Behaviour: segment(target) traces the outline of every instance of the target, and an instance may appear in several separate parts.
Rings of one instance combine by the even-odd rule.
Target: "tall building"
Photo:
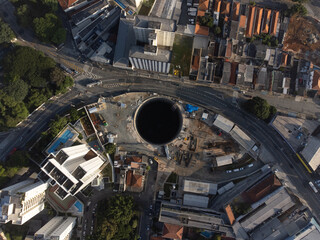
[[[83,143],[82,145],[80,145],[64,148],[54,154],[53,153],[48,156],[41,165],[41,171],[38,177],[42,180],[49,183],[52,186],[56,187],[55,193],[62,199],[66,199],[65,198],[70,195],[75,195],[95,179],[100,172],[101,168],[104,163],[105,159],[93,149]]]
[[[174,41],[176,24],[174,20],[165,19],[139,15],[132,19],[121,19],[120,22],[116,48],[115,51],[114,61],[113,66],[125,68],[131,67],[135,69],[140,69],[157,72],[168,73],[170,69],[171,54],[171,50]]]
[[[73,228],[75,227],[76,223],[76,218],[74,217],[70,217],[66,218],[59,216],[52,219],[35,233],[34,236],[34,240],[69,240],[71,236]]]
[[[12,220],[12,224],[21,225],[23,224],[36,215],[44,209],[45,196],[45,192],[48,186],[47,183],[43,183],[42,181],[35,182],[35,180],[30,179],[18,183],[3,189],[0,192],[1,199],[0,206],[0,223],[6,223]]]

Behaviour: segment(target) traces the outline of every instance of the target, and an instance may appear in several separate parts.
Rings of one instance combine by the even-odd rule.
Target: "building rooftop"
[[[58,0],[59,4],[63,10],[67,9],[68,8],[73,4],[79,0]]]
[[[226,156],[222,156],[216,157],[217,167],[218,165],[218,167],[232,164],[233,162],[233,155],[224,155]]]
[[[257,7],[256,10],[256,19],[254,29],[254,33],[255,35],[259,35],[260,34],[261,24],[263,9],[264,8],[261,8]]]
[[[234,21],[238,21],[240,12],[240,2],[233,2],[232,9],[232,20]]]
[[[146,59],[151,60],[162,62],[169,62],[171,58],[171,51],[170,51],[166,49],[157,48],[157,51],[152,54],[146,54],[145,48],[141,46],[133,45],[135,46],[132,46],[129,53],[129,57],[134,58]]]
[[[267,196],[262,199],[258,202],[252,205],[253,210],[243,218],[239,220],[241,225],[247,232],[251,231],[270,218],[278,215],[285,212],[289,209],[295,205],[295,203],[287,192],[284,187],[280,187],[280,188],[271,193]]]
[[[252,37],[253,29],[254,18],[255,8],[257,8],[253,6],[249,6],[249,11],[247,24],[246,31],[246,37]]]
[[[223,115],[218,115],[214,122],[213,121],[213,125],[214,125],[224,131],[228,133],[229,133],[234,126],[234,123],[228,119],[222,116]]]
[[[246,16],[244,15],[240,15],[239,26],[241,28],[245,28],[246,26]]]
[[[277,189],[281,186],[281,184],[279,180],[276,176],[275,174],[272,174],[266,178],[246,191],[242,194],[250,203],[253,203],[258,201],[263,198],[267,195],[271,193]]]
[[[186,192],[190,192],[198,194],[209,195],[209,194],[214,195],[216,194],[217,190],[217,184],[206,182],[196,181],[185,179],[184,182],[183,187],[183,191]]]
[[[255,144],[255,142],[244,132],[237,126],[235,125],[233,129],[230,132],[230,134],[234,140],[238,142],[244,149],[248,150],[252,149],[252,148]]]
[[[162,237],[166,238],[175,239],[179,239],[181,240],[183,235],[183,226],[175,225],[167,223],[164,223],[163,228],[163,232]]]
[[[263,19],[264,17],[262,28],[262,33],[267,33],[265,34],[269,33],[269,28],[271,13],[272,11],[269,9],[265,9],[264,15]]]
[[[214,7],[214,12],[220,12],[221,4],[221,0],[215,0]]]
[[[209,197],[199,195],[191,194],[184,194],[183,199],[183,205],[190,206],[198,207],[203,208],[207,208],[208,206],[209,201]]]
[[[209,4],[209,0],[199,0],[199,4],[198,9],[199,10],[205,11],[208,10]]]
[[[229,1],[224,0],[222,3],[221,10],[221,14],[229,15],[230,11],[230,5],[231,5]]]
[[[312,88],[313,90],[317,90],[319,95],[320,93],[320,72],[319,70],[315,70],[314,73],[313,77]]]
[[[275,36],[277,32],[277,27],[279,16],[279,11],[273,11],[272,22],[270,32],[271,35]]]
[[[235,222],[235,218],[232,210],[230,204],[228,204],[225,208],[225,210],[227,214],[229,221],[231,225]]]
[[[163,31],[174,32],[176,29],[176,23],[174,20],[161,18],[148,16],[137,15],[136,17],[135,15],[134,26],[136,27],[153,29],[157,29]]]
[[[303,150],[302,150],[301,154],[315,172],[316,168],[317,169],[320,164],[320,139],[316,137],[310,136],[308,140],[307,144]]]
[[[209,28],[205,26],[202,26],[198,23],[196,23],[195,30],[195,34],[207,36],[209,35]]]

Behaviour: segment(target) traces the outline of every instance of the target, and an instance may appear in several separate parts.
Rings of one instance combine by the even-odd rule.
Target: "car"
[[[151,203],[150,208],[151,211],[153,207]]]
[[[149,159],[149,164],[152,165],[153,163],[153,161],[150,157]]]
[[[241,171],[244,170],[244,167],[242,167],[238,169]]]
[[[320,180],[316,180],[315,182],[316,184],[320,184]]]
[[[226,173],[232,173],[232,170],[226,170]]]
[[[237,172],[241,170],[238,169],[233,169],[233,172]]]
[[[253,164],[249,164],[248,166],[249,168],[253,167]]]
[[[146,230],[149,231],[150,229],[150,225],[147,225],[147,226]]]

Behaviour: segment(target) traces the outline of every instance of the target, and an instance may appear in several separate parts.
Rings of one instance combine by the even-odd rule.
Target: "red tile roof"
[[[246,37],[247,37],[251,38],[252,36],[253,25],[254,17],[255,7],[253,6],[249,6],[249,12],[247,24],[246,31]]]
[[[214,11],[216,12],[220,12],[221,4],[221,0],[216,0],[214,6]]]
[[[204,11],[208,10],[209,4],[209,0],[199,0],[199,4],[198,9]]]
[[[209,28],[205,26],[200,26],[197,22],[195,29],[195,34],[207,36],[209,35]]]
[[[79,0],[58,0],[59,3],[62,9],[64,10],[68,8],[74,3]]]
[[[232,42],[230,41],[228,41],[227,48],[226,47],[226,52],[225,56],[228,58],[230,58],[232,53]]]
[[[193,55],[192,69],[195,70],[195,71],[199,69],[200,56],[196,55],[194,57]]]
[[[287,64],[288,54],[286,53],[282,53],[282,65],[286,66]]]
[[[230,223],[231,225],[235,222],[235,218],[230,205],[228,204],[226,208],[225,209],[226,212]]]
[[[230,12],[230,2],[224,1],[222,3],[221,10],[221,14],[226,14],[227,16]]]
[[[242,15],[240,16],[239,25],[240,28],[245,28],[246,24],[246,16],[245,15]]]
[[[279,15],[279,11],[274,11],[273,13],[272,22],[270,34],[274,36],[276,35],[278,21]]]
[[[271,14],[271,10],[269,9],[265,9],[264,16],[264,18],[262,28],[262,33],[266,33],[266,35],[269,31],[270,18]]]
[[[233,2],[232,11],[232,20],[237,21],[238,21],[239,17],[240,9],[240,3],[238,2]]]
[[[162,235],[164,238],[179,239],[181,240],[182,239],[183,231],[183,226],[175,225],[167,223],[164,223],[163,230],[163,235]]]
[[[135,156],[130,156],[132,157],[126,157],[125,162],[126,164],[130,164],[132,162],[136,162],[141,163],[142,161],[143,160],[139,157]]]
[[[256,19],[255,23],[254,32],[255,35],[259,35],[260,34],[261,24],[263,9],[258,7],[256,9]]]
[[[199,10],[198,9],[197,16],[203,17],[201,16],[205,16],[205,11]]]
[[[243,195],[248,201],[252,203],[256,202],[274,191],[281,186],[281,184],[277,177],[273,174],[271,174],[271,175],[262,181],[251,188],[247,191],[243,193]]]
[[[136,187],[138,188],[142,187],[142,182],[143,176],[141,175],[133,175],[131,179],[131,185],[132,187]]]

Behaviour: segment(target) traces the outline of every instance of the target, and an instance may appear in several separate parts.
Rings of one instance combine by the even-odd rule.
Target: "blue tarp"
[[[199,108],[195,106],[193,106],[189,104],[187,104],[186,107],[186,111],[190,113],[194,112],[192,111],[197,111]]]

